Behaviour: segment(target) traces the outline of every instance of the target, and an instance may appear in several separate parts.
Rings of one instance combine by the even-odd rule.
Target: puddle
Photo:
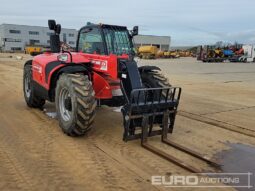
[[[216,157],[220,162],[223,166],[222,167],[222,171],[225,173],[247,173],[238,176],[241,183],[244,184],[248,185],[248,173],[253,173],[250,177],[250,184],[253,188],[247,189],[249,188],[235,188],[236,190],[243,191],[249,191],[254,190],[255,186],[255,147],[250,146],[242,144],[235,144],[229,143],[226,145],[230,146],[230,149],[217,154]]]
[[[116,107],[112,110],[115,112],[121,113],[119,112],[121,112],[121,108],[123,107]]]
[[[50,104],[46,105],[45,106],[43,109],[43,112],[49,117],[55,119],[57,118],[57,115],[56,110],[54,105]]]
[[[222,83],[231,83],[242,82],[244,81],[225,81]]]
[[[52,118],[55,119],[57,118],[57,113],[55,112],[45,112],[45,113],[47,116]]]

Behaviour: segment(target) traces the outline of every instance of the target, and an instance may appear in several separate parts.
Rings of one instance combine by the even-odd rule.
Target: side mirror
[[[132,32],[131,31],[131,36],[135,36],[138,35],[138,26],[134,26]]]
[[[54,20],[48,20],[48,25],[50,30],[54,30],[56,34],[60,34],[61,30],[61,25],[60,24],[56,24],[56,21]]]
[[[60,40],[59,35],[57,34],[52,34],[50,37],[50,46],[51,52],[55,53],[59,53],[61,49]]]
[[[48,20],[48,25],[50,30],[54,30],[56,27],[56,21],[54,20]]]
[[[55,32],[56,34],[60,34],[61,32],[61,25],[59,24],[57,24],[55,28]]]
[[[50,35],[50,44],[51,50],[53,53],[57,53],[60,52],[61,48],[60,42],[60,38],[59,35],[61,31],[61,26],[60,24],[56,24],[56,21],[54,20],[48,20],[48,25],[50,30],[54,30],[55,33]]]

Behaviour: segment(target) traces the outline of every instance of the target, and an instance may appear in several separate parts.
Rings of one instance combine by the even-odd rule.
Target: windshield
[[[123,29],[120,30],[119,28],[115,27],[111,27],[109,28],[104,28],[103,30],[108,51],[108,54],[114,54],[118,55],[127,54],[132,54],[132,47],[131,40],[129,37],[128,31]]]
[[[78,50],[83,52],[86,53],[91,53],[91,54],[95,53],[103,55],[105,54],[103,42],[102,37],[100,31],[96,28],[94,28],[87,32],[83,32],[83,30],[80,35],[78,47]]]

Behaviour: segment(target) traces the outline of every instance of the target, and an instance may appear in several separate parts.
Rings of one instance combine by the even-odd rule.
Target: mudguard
[[[62,73],[84,73],[90,76],[89,77],[91,80],[91,76],[89,74],[89,68],[83,65],[69,63],[65,65],[67,66],[60,67],[62,68],[56,70],[51,74],[50,79],[48,83],[50,88],[49,89],[49,99],[52,101],[54,101],[54,93],[57,81],[59,77]],[[57,65],[56,67],[58,67]]]

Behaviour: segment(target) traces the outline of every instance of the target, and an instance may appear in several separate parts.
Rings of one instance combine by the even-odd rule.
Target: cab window
[[[105,55],[104,46],[102,38],[100,31],[96,28],[89,28],[91,29],[86,28],[85,29],[81,31],[80,36],[79,42],[78,51],[83,51],[81,52],[93,54],[95,53],[98,54]]]

